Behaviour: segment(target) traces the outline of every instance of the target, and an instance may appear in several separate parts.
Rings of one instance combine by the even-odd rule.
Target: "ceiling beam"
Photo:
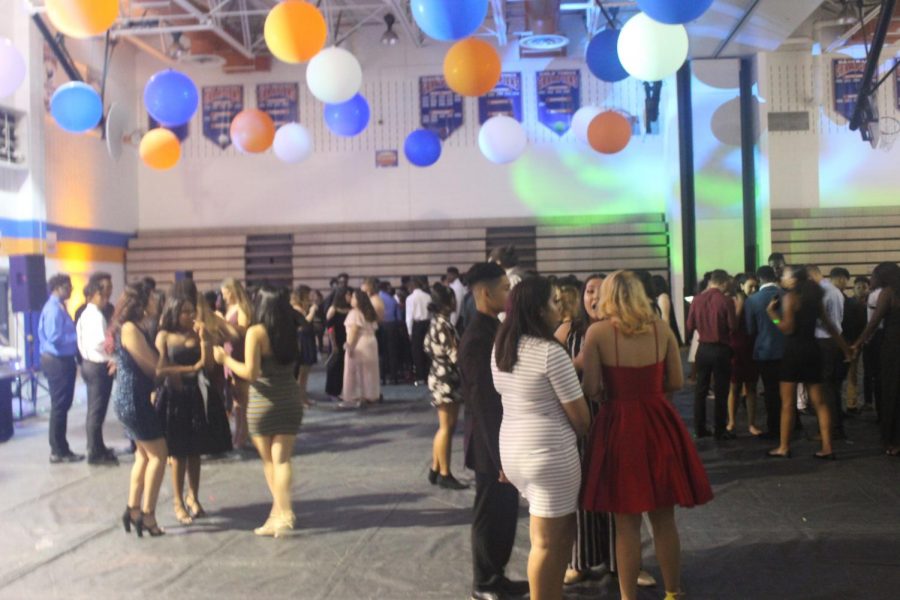
[[[713,55],[713,58],[720,58],[723,52],[744,26],[750,18],[752,14],[760,3],[762,0],[754,0],[726,37],[717,48]]]

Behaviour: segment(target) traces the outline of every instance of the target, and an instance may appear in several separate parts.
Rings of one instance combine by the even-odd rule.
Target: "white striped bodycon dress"
[[[525,336],[519,341],[518,360],[511,373],[501,372],[496,365],[496,347],[492,359],[493,382],[502,399],[503,415],[499,442],[503,473],[528,501],[531,515],[547,518],[561,517],[575,512],[581,483],[581,465],[577,448],[577,437],[563,408],[563,404],[580,400],[584,395],[572,362],[561,345],[554,341]]]

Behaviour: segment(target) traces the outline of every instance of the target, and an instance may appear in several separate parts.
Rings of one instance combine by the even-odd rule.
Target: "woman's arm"
[[[360,327],[353,325],[346,327],[347,333],[347,340],[345,344],[345,347],[348,353],[352,353],[355,349],[361,335],[360,331]]]
[[[657,299],[657,303],[659,307],[662,314],[662,319],[667,322],[671,313],[672,304],[671,299],[669,295],[663,292]]]
[[[215,346],[214,351],[215,362],[222,364],[232,371],[239,378],[252,382],[258,380],[261,370],[262,353],[261,346],[267,335],[264,328],[260,325],[254,325],[249,328],[245,337],[245,359],[242,363],[227,355],[221,346]]]
[[[853,345],[856,349],[867,343],[889,311],[892,300],[892,292],[889,288],[885,288],[879,295],[876,308],[864,331]]]
[[[305,316],[307,321],[311,324],[312,323],[319,308],[317,304],[312,303],[310,307]]]
[[[820,309],[820,316],[819,318],[824,328],[838,345],[846,357],[848,362],[852,359],[853,351],[843,338],[837,328],[831,320],[825,309],[824,303],[822,303]]]
[[[671,329],[667,327],[667,346],[665,355],[666,371],[665,391],[669,393],[681,390],[684,384],[684,378],[680,352],[675,334]]]
[[[778,296],[774,297],[767,307],[767,314],[770,319],[782,333],[789,335],[794,333],[796,305],[795,294],[789,292],[781,295],[782,313],[780,317],[774,309],[778,301]]]
[[[583,397],[579,400],[562,404],[564,410],[573,429],[578,437],[584,437],[590,430],[591,418],[587,403]]]
[[[168,333],[164,331],[160,331],[157,336],[156,341],[156,347],[158,354],[158,359],[155,372],[156,377],[165,377],[169,376],[195,373],[203,366],[202,362],[203,354],[201,349],[201,361],[192,365],[183,366],[181,365],[174,365],[169,362],[168,357],[167,345]]]
[[[556,330],[554,334],[555,339],[561,344],[565,346],[568,336],[571,331],[572,326],[572,322],[568,321],[561,324]]]
[[[580,355],[582,358],[583,368],[582,385],[586,399],[599,404],[603,398],[603,390],[602,367],[599,348],[599,324],[595,324],[589,328],[585,337]]]
[[[143,334],[134,323],[127,322],[123,325],[120,333],[122,346],[131,356],[144,374],[151,378],[155,378],[158,359],[157,355],[148,343]]]

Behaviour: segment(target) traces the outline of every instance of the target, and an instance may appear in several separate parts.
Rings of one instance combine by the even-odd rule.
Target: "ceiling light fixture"
[[[399,36],[393,31],[393,27],[396,21],[394,14],[388,13],[384,18],[387,29],[381,38],[381,42],[383,45],[392,46],[396,45],[399,41]]]

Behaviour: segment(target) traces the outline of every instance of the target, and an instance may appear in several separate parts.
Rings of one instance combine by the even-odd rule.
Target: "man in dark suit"
[[[781,294],[782,290],[777,284],[777,274],[772,266],[761,266],[756,272],[761,286],[758,292],[747,298],[744,308],[746,327],[749,334],[755,338],[753,357],[759,370],[764,388],[765,403],[767,412],[767,431],[762,435],[767,439],[779,439],[781,404],[779,384],[779,366],[784,354],[784,335],[767,315],[767,307],[775,296]]]
[[[491,600],[523,596],[528,590],[527,582],[511,582],[504,573],[514,545],[518,516],[519,495],[517,489],[504,477],[499,454],[499,434],[502,417],[501,397],[494,388],[491,370],[491,354],[495,336],[500,324],[498,316],[504,309],[510,285],[507,275],[499,265],[491,263],[477,263],[469,270],[467,278],[478,310],[466,328],[460,344],[458,362],[466,410],[465,429],[465,465],[476,473],[476,496],[473,510],[472,543],[474,577],[472,598],[476,600]]]

